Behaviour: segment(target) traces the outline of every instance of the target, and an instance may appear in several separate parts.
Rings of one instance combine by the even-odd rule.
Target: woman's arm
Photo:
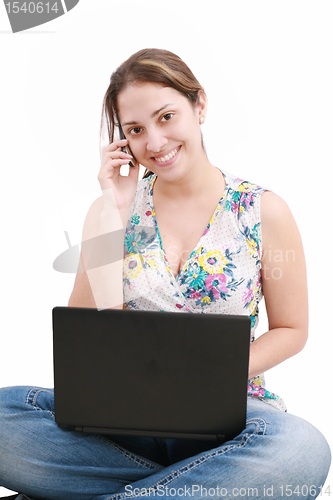
[[[68,307],[77,307],[96,308],[96,303],[93,294],[86,271],[84,269],[84,265],[82,256],[82,252],[80,255],[80,262],[79,269],[76,275],[73,290],[69,299],[68,303]]]
[[[68,307],[89,307],[102,309],[123,307],[123,250],[125,229],[130,208],[136,192],[140,167],[138,163],[131,167],[127,176],[120,175],[121,167],[129,163],[132,157],[120,149],[129,142],[125,139],[112,143],[104,148],[102,162],[98,177],[102,192],[102,196],[93,203],[89,210],[84,224],[79,268],[74,285],[74,288],[68,303]]]
[[[301,238],[297,226],[289,208],[283,200],[272,192],[265,192],[262,196],[261,205],[262,237],[263,241],[262,268],[262,282],[268,321],[269,330],[251,344],[250,353],[249,379],[273,367],[302,350],[307,340],[308,332],[308,303],[306,269],[304,253]]]
[[[68,307],[83,307],[103,309],[110,308],[123,308],[122,288],[123,246],[123,224],[116,206],[112,211],[110,205],[106,213],[103,197],[99,197],[91,206],[86,217],[83,229],[80,262],[73,289],[68,303]],[[107,257],[114,255],[119,254],[117,261],[109,262],[113,259]],[[88,265],[93,261],[94,265]],[[102,239],[104,234],[106,238]]]

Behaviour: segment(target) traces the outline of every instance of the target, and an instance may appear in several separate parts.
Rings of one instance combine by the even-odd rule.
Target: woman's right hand
[[[128,211],[131,205],[134,200],[138,182],[139,172],[139,163],[135,162],[132,156],[122,151],[121,148],[128,144],[128,140],[126,139],[115,141],[104,148],[101,166],[98,176],[98,178],[104,197],[108,198],[108,190],[112,189],[112,193],[117,205],[119,211]],[[129,172],[127,176],[121,175],[120,170],[123,165],[128,165],[130,160],[134,163],[134,167],[129,167]]]

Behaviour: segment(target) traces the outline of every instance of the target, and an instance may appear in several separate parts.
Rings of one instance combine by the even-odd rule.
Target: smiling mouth
[[[177,154],[181,147],[181,145],[173,150],[168,154],[162,157],[153,157],[154,160],[158,162],[166,162],[170,160]]]

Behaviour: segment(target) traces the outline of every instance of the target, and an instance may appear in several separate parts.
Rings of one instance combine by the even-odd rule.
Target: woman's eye
[[[163,116],[161,120],[162,121],[167,121],[171,119],[174,114],[172,113],[168,113],[164,115]]]
[[[130,134],[137,135],[139,132],[140,134],[141,128],[139,127],[135,127],[130,130],[129,131]]]

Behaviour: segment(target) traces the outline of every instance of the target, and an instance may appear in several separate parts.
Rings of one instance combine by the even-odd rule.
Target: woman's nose
[[[163,147],[167,144],[168,141],[166,137],[159,131],[154,129],[155,130],[151,130],[148,132],[147,143],[147,150],[153,153],[157,153],[161,151]]]

